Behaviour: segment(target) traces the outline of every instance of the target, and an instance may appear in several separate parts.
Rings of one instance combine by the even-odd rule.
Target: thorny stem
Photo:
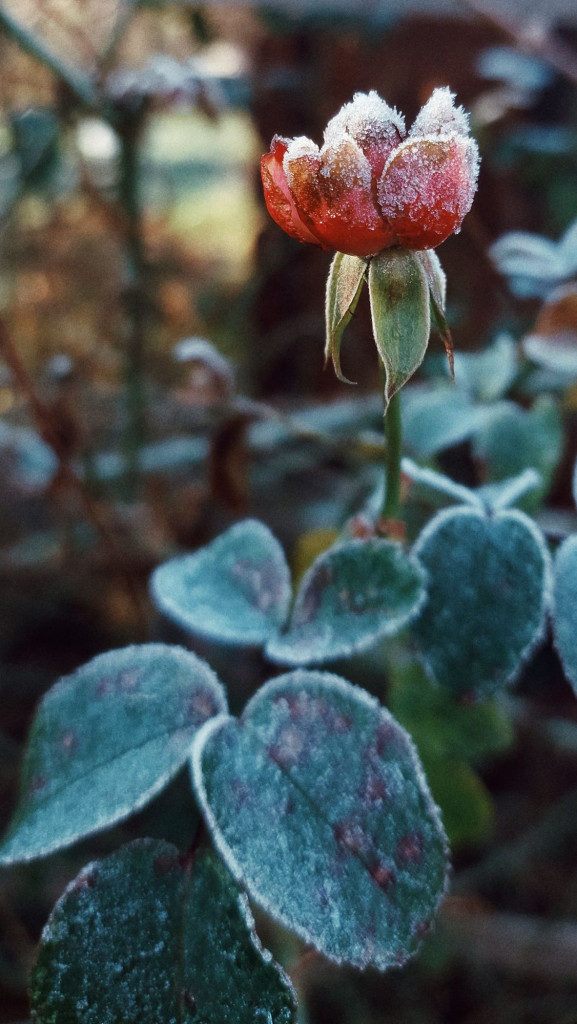
[[[385,521],[398,518],[401,500],[401,473],[402,429],[400,390],[391,397],[384,418],[385,440],[385,493],[382,511],[382,517]]]
[[[18,385],[27,400],[39,434],[52,449],[58,459],[60,480],[77,494],[86,517],[100,537],[111,562],[115,568],[134,606],[143,636],[146,630],[146,610],[136,582],[123,567],[124,555],[96,503],[84,483],[71,466],[50,407],[38,396],[33,382],[25,366],[9,331],[4,322],[0,318],[0,350]]]

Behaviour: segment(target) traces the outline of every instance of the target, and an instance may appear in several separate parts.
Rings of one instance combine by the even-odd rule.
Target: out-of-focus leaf
[[[119,821],[144,805],[172,779],[187,759],[193,735],[207,719],[227,709],[223,689],[209,666],[183,648],[158,644],[149,644],[110,651],[97,657],[57,683],[42,700],[32,725],[23,765],[20,797],[16,813],[0,848],[0,864],[29,860],[49,853]]]
[[[441,511],[427,526],[416,543],[414,551],[424,565],[429,577],[427,603],[413,625],[425,663],[439,685],[456,697],[488,697],[514,680],[522,666],[542,638],[545,626],[545,615],[550,595],[550,570],[548,553],[541,533],[530,519],[519,511],[508,511],[486,516],[471,507]]]
[[[32,188],[41,188],[50,183],[58,162],[59,124],[56,116],[50,109],[30,108],[12,116],[11,123],[15,149],[19,158],[21,174],[26,186]]]
[[[317,558],[302,580],[286,632],[273,635],[266,645],[266,655],[274,661],[291,665],[313,664],[348,656],[368,649],[385,637],[397,633],[416,615],[424,598],[424,577],[420,566],[396,542],[375,538],[367,540],[351,540],[334,547]]]
[[[494,818],[492,800],[488,790],[477,773],[465,761],[438,760],[433,757],[424,757],[423,762],[431,790],[435,799],[441,808],[444,823],[452,849],[467,847],[487,839],[493,825]]]
[[[526,232],[518,231],[503,235],[489,250],[490,256],[498,271],[508,278],[511,291],[520,297],[545,297],[549,291],[568,276],[566,263],[556,243],[537,235]]]
[[[410,738],[376,699],[334,675],[300,670],[270,681],[252,698],[240,719],[220,719],[200,732],[192,750],[194,786],[216,844],[235,877],[245,885],[250,895],[272,916],[332,960],[382,969],[403,963],[417,949],[436,912],[446,887],[447,852],[443,830]]]
[[[510,336],[504,334],[497,337],[491,346],[477,352],[455,353],[455,376],[460,388],[464,388],[473,399],[484,402],[493,402],[503,397],[513,382],[518,372],[518,357],[515,343]]]
[[[523,339],[523,349],[528,358],[545,369],[569,376],[577,377],[577,284],[571,283],[555,289],[549,296],[544,304],[536,321],[533,331]]]
[[[561,659],[566,675],[577,694],[577,536],[573,535],[565,540],[556,553],[554,567],[553,627],[555,644]]]
[[[192,554],[175,557],[157,568],[151,577],[151,593],[156,606],[169,618],[190,632],[221,642],[249,646],[262,644],[283,625],[287,617],[291,595],[290,573],[282,550],[277,540],[263,523],[253,520],[247,520],[235,525],[207,546]]]
[[[162,841],[139,839],[103,860],[89,864],[71,884],[56,905],[45,927],[31,981],[31,1005],[36,1024],[120,1024],[194,1024],[291,1024],[295,1015],[295,996],[287,977],[260,945],[246,898],[238,891],[223,865],[211,855],[196,859],[190,869],[184,866],[176,848]]]
[[[534,506],[547,490],[561,456],[563,441],[562,427],[558,408],[554,401],[547,396],[543,396],[535,402],[532,409],[527,411],[512,403],[502,403],[494,409],[494,416],[476,432],[473,445],[474,455],[484,463],[486,482],[497,482],[517,475],[527,468],[535,468],[542,477],[542,486],[530,497]]]
[[[16,485],[28,491],[44,490],[52,481],[58,468],[58,461],[53,451],[40,437],[36,432],[26,427],[17,427],[0,420],[0,460],[8,462],[8,470],[13,475]]]
[[[418,457],[427,459],[439,452],[467,440],[495,415],[497,407],[476,406],[467,394],[455,388],[441,388],[432,390],[420,386],[403,391],[403,421],[404,439],[409,449]]]

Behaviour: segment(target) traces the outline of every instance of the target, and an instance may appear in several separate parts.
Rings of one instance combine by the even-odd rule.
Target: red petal
[[[389,161],[378,184],[378,197],[381,209],[401,245],[414,249],[434,248],[459,229],[471,206],[476,188],[478,156],[476,143],[471,139],[455,134],[450,137],[411,139],[401,144]]]
[[[288,163],[288,175],[291,191],[298,206],[309,219],[315,233],[327,247],[352,255],[362,257],[373,255],[395,242],[394,235],[384,222],[373,198],[373,186],[370,164],[355,141],[346,137],[336,145],[325,146],[318,157],[315,153],[300,153],[292,157],[289,148]]]
[[[261,158],[261,172],[265,201],[268,211],[277,224],[291,236],[301,241],[321,245],[319,238],[314,235],[300,215],[295,204],[288,185],[283,165],[283,159],[286,152],[288,141],[276,136],[272,140],[270,152]]]

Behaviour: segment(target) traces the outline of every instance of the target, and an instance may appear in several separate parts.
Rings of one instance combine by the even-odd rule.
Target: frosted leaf
[[[456,135],[469,136],[469,116],[462,106],[456,107],[454,103],[455,96],[448,87],[441,87],[435,89],[429,99],[421,109],[414,123],[409,132],[409,138],[414,138],[419,136]]]
[[[232,872],[265,911],[333,961],[381,969],[400,965],[417,950],[437,911],[447,883],[447,842],[411,739],[385,708],[366,692],[329,673],[298,671],[273,679],[256,693],[239,719],[221,719],[203,729],[193,747],[193,783],[217,847]]]
[[[190,869],[182,864],[178,849],[160,840],[138,840],[99,862],[88,865],[67,889],[55,907],[44,930],[31,980],[32,1019],[37,1024],[119,1024],[195,1024],[252,1024],[259,1019],[274,1024],[292,1024],[295,1017],[295,997],[290,982],[258,940],[246,899],[238,890],[223,865],[210,854],[197,858]]]
[[[392,149],[397,146],[406,134],[404,118],[397,110],[389,106],[374,90],[368,94],[356,93],[352,102],[345,104],[338,113],[329,122],[324,132],[325,145],[337,145],[342,139],[343,135],[349,135],[360,147],[368,159],[375,177],[379,176]]]
[[[325,311],[326,338],[325,343],[325,360],[332,358],[334,370],[340,380],[348,382],[341,371],[340,352],[342,336],[346,327],[354,314],[363,286],[367,268],[367,262],[357,257],[337,252],[333,259],[327,281]]]
[[[577,536],[573,535],[567,538],[556,552],[555,561],[553,622],[554,642],[562,662],[565,673],[575,692],[577,693]]]
[[[291,597],[290,573],[280,544],[264,524],[254,520],[246,520],[235,525],[208,545],[195,553],[176,557],[156,568],[151,579],[152,597],[159,610],[183,628],[195,634],[221,642],[248,646],[261,644],[285,622]]]
[[[417,541],[414,551],[428,574],[428,598],[420,615],[413,625],[425,664],[438,684],[457,697],[488,697],[516,679],[525,659],[530,656],[544,636],[546,612],[550,595],[550,559],[541,533],[527,516],[516,510],[487,515],[472,508],[444,510],[430,522]]]
[[[23,764],[20,797],[16,813],[0,848],[0,864],[24,861],[47,854],[122,820],[146,803],[165,786],[186,761],[194,732],[210,717],[222,712],[227,707],[223,689],[211,669],[194,654],[178,647],[155,643],[112,651],[99,656],[61,680],[44,696],[33,722]]]
[[[266,648],[266,655],[275,661],[291,665],[317,664],[370,649],[383,638],[399,632],[417,613],[424,597],[423,574],[419,565],[406,554],[398,544],[384,539],[350,540],[333,548],[316,559],[302,581],[297,594],[287,631],[271,638]]]

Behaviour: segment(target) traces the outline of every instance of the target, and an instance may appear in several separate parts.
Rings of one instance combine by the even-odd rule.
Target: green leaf
[[[291,596],[290,572],[280,545],[265,525],[255,520],[246,520],[235,525],[207,546],[192,554],[176,557],[158,567],[151,577],[151,593],[156,606],[170,619],[190,632],[216,641],[246,646],[261,645],[284,624],[288,613]]]
[[[342,374],[340,362],[340,351],[342,336],[355,311],[364,283],[367,266],[367,261],[361,258],[337,252],[332,262],[327,282],[325,316],[326,328],[325,359],[332,358],[334,369],[338,378],[346,383],[352,383]]]
[[[217,847],[232,872],[258,904],[273,917],[333,961],[381,969],[401,964],[415,952],[435,915],[447,883],[447,852],[445,836],[411,739],[377,700],[335,675],[300,670],[271,680],[251,699],[240,719],[220,719],[200,732],[193,748],[193,779],[198,798]]]
[[[550,586],[549,556],[540,532],[528,517],[517,511],[498,512],[490,517],[473,508],[445,509],[430,522],[416,543],[414,551],[429,575],[428,597],[420,616],[413,624],[425,662],[438,684],[457,697],[487,697],[514,680],[523,664],[543,637]]]
[[[393,248],[373,257],[369,265],[369,291],[374,338],[385,370],[385,406],[389,403],[393,395],[413,374],[420,365],[425,355],[430,333],[430,305],[427,275],[418,254],[402,248]]]
[[[267,656],[274,661],[291,665],[313,664],[348,656],[367,650],[385,637],[398,632],[416,615],[425,596],[423,573],[419,564],[396,543],[383,539],[349,540],[318,556],[304,576],[298,591],[287,631],[272,637],[265,648]]]
[[[555,645],[561,659],[566,676],[577,694],[577,534],[566,539],[556,552],[554,570],[553,627]]]
[[[475,406],[467,394],[449,386],[433,390],[423,387],[407,388],[403,395],[403,432],[406,445],[417,456],[427,459],[441,451],[467,440],[489,420],[496,414],[494,409],[481,406]]]
[[[44,697],[34,719],[24,758],[20,797],[16,813],[0,849],[0,863],[26,861],[49,853],[120,821],[145,804],[168,783],[186,761],[194,733],[209,718],[227,709],[223,689],[211,669],[193,654],[181,648],[157,643],[114,650],[99,656],[61,680]]]
[[[12,114],[11,123],[15,149],[20,161],[20,171],[26,185],[32,188],[41,188],[49,184],[57,167],[59,154],[59,124],[55,115],[50,109],[30,108],[23,112]]]
[[[237,889],[223,865],[210,855],[197,858],[190,868],[184,865],[176,848],[162,841],[137,840],[102,861],[89,864],[71,884],[56,905],[45,928],[31,980],[32,1019],[38,1024],[213,1024],[291,1024],[295,1014],[294,993],[288,979],[260,945],[246,899]]]
[[[456,703],[448,692],[432,684],[421,665],[416,660],[400,665],[397,658],[390,668],[390,708],[398,720],[410,733],[423,759],[460,759],[475,764],[489,756],[507,749],[513,741],[513,733],[509,718],[494,700],[472,703]]]
[[[464,761],[439,760],[428,756],[423,758],[423,762],[434,798],[440,806],[449,841],[453,850],[465,848],[486,840],[492,828],[494,820],[493,805],[489,791],[475,771]]]
[[[457,353],[455,357],[455,370],[459,386],[467,391],[474,400],[485,402],[493,402],[503,398],[517,376],[519,365],[517,348],[512,338],[504,333],[497,337],[493,343],[481,351]]]
[[[532,467],[542,475],[543,483],[531,501],[530,507],[534,508],[549,486],[561,456],[563,443],[563,433],[558,407],[547,395],[537,401],[531,410],[527,411],[510,402],[504,402],[494,409],[494,415],[477,431],[474,443],[474,455],[484,463],[486,482],[499,481],[516,475],[525,469]]]

